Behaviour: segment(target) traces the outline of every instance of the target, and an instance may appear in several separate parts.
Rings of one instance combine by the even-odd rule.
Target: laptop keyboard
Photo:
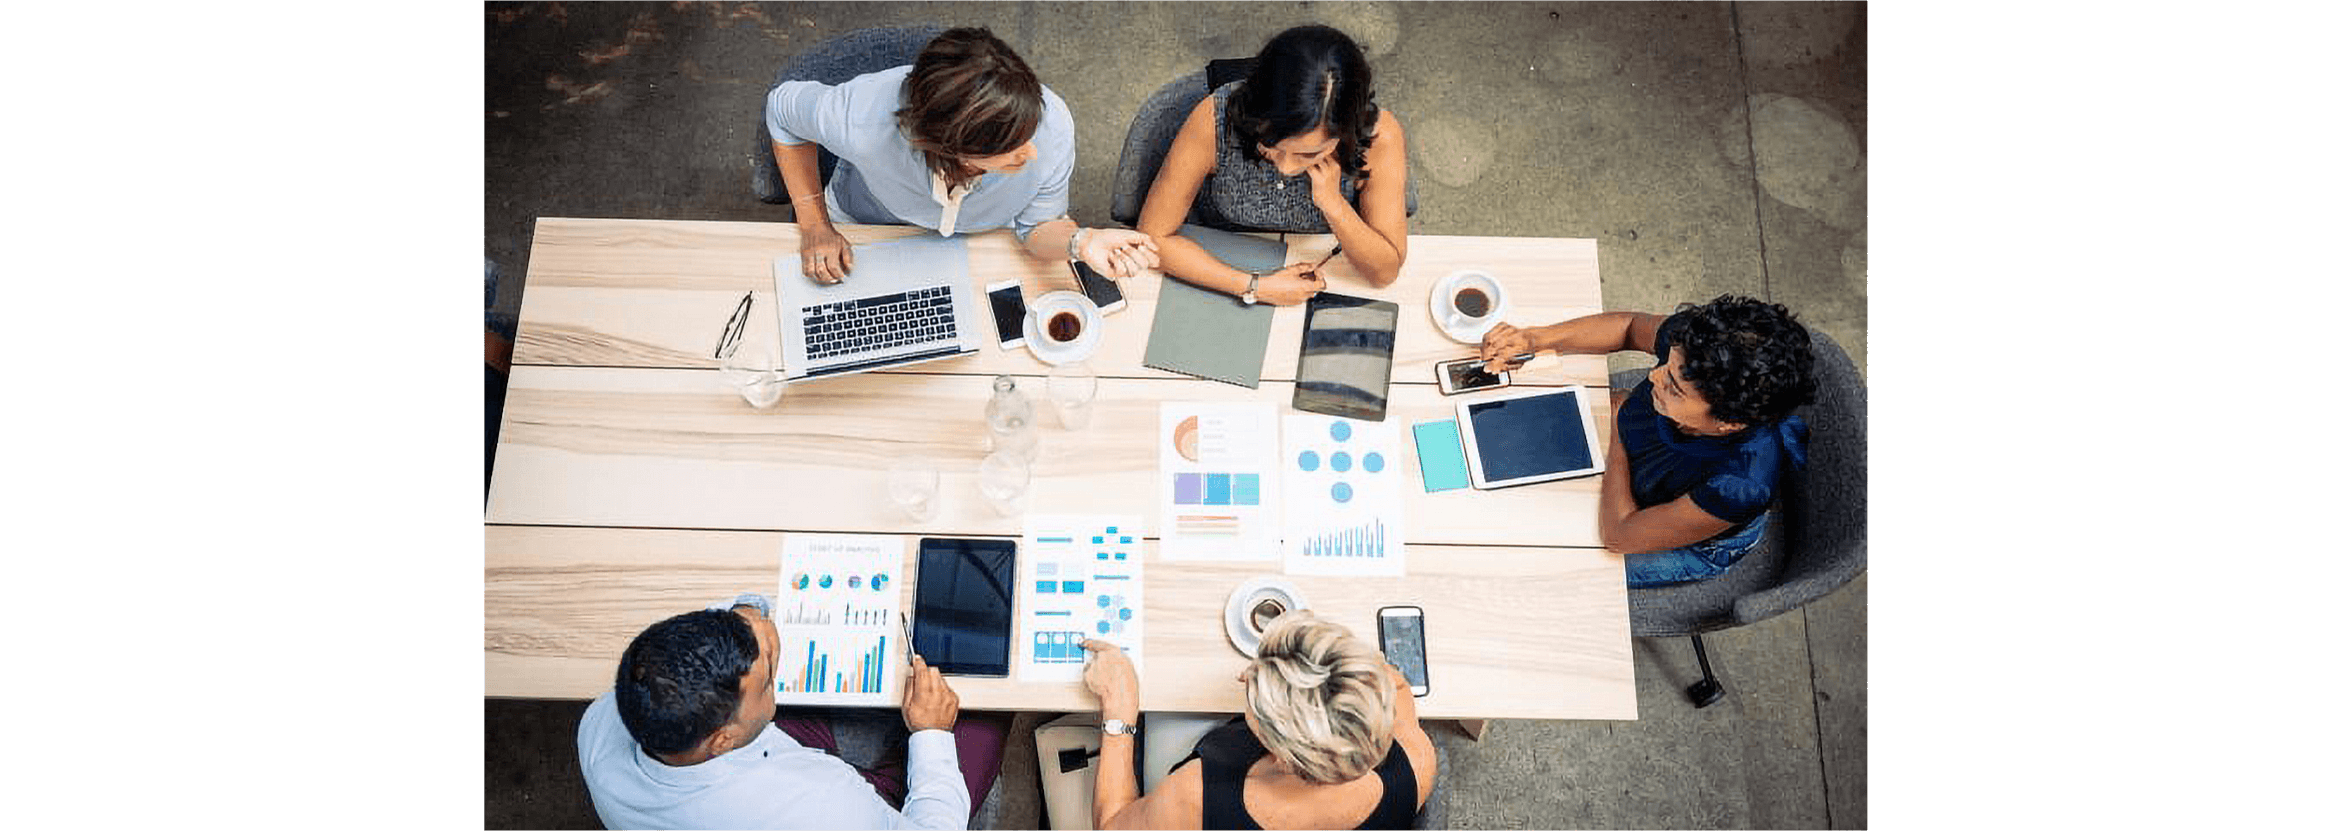
[[[918,290],[803,307],[803,327],[810,360],[816,361],[844,355],[867,353],[908,345],[956,339],[957,335],[952,298],[946,285]]]

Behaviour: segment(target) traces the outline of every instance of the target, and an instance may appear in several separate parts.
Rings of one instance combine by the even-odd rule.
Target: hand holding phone
[[[1497,389],[1510,386],[1510,372],[1492,373],[1482,359],[1473,357],[1440,362],[1435,366],[1441,394],[1448,395],[1487,389]]]
[[[1073,261],[1070,265],[1073,274],[1083,294],[1089,298],[1103,314],[1108,314],[1125,308],[1127,303],[1117,283],[1101,274],[1083,261]]]

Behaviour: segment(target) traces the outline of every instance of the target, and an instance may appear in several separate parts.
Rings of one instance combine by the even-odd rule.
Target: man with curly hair
[[[1517,366],[1519,357],[1538,352],[1601,354],[1632,348],[1655,354],[1659,363],[1636,388],[1616,395],[1609,455],[1602,481],[1600,536],[1607,549],[1625,555],[1628,583],[1637,588],[1718,577],[1759,542],[1782,475],[1803,466],[1808,428],[1793,410],[1812,402],[1816,388],[1809,334],[1783,306],[1726,294],[1705,305],[1685,304],[1670,317],[1634,312],[1604,313],[1525,330],[1499,323],[1480,345],[1480,358],[1496,373]]]

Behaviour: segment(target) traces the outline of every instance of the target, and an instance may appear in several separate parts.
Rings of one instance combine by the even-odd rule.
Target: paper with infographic
[[[1402,467],[1400,427],[1394,420],[1373,422],[1315,414],[1291,414],[1284,417],[1282,451],[1284,572],[1292,574],[1399,576],[1404,573],[1405,553],[1402,520]]]
[[[904,658],[900,581],[905,552],[904,539],[890,535],[808,534],[787,534],[782,549],[779,585],[773,619],[780,642],[776,679],[776,700],[778,704],[894,706]]]
[[[1144,661],[1144,577],[1141,517],[1109,515],[1027,515],[1021,551],[1019,621],[1013,634],[1019,647],[1016,676],[1022,681],[1081,681],[1088,653],[1080,644],[1088,638],[1118,644],[1139,669]]]
[[[1161,556],[1168,559],[1211,560],[1276,560],[1280,557],[1279,422],[1273,403],[1225,404],[1168,402],[1161,405],[1157,499]]]

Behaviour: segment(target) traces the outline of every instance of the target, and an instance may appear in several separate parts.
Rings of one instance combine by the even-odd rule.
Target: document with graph
[[[1280,526],[1277,455],[1280,446],[1279,419],[1273,403],[1240,404],[1164,402],[1160,409],[1158,505],[1160,556],[1180,560],[1279,560]]]
[[[894,535],[792,534],[783,543],[774,622],[780,643],[776,677],[776,700],[778,704],[895,706],[906,660],[899,615],[905,540]]]
[[[1374,422],[1316,414],[1291,414],[1284,417],[1282,449],[1282,547],[1285,573],[1294,574],[1397,576],[1404,574],[1405,552],[1401,525],[1403,472],[1399,423],[1392,417],[1388,421]]]
[[[1019,618],[1014,634],[1020,645],[1016,676],[1022,681],[1081,681],[1088,652],[1080,645],[1089,638],[1119,645],[1139,670],[1144,661],[1144,573],[1140,516],[1092,515],[1027,515],[1021,556]]]

